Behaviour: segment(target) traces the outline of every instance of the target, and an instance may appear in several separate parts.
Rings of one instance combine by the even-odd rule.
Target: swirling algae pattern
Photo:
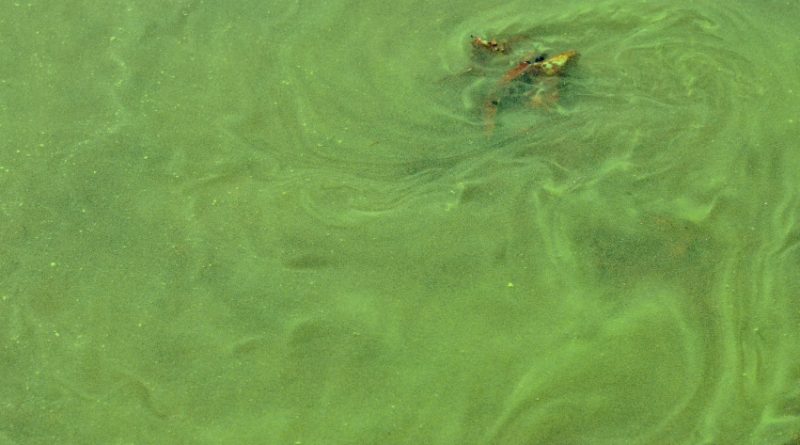
[[[19,149],[0,152],[3,257],[0,261],[0,364],[6,377],[0,409],[0,442],[51,443],[54,436],[82,443],[735,444],[786,445],[800,441],[800,313],[797,309],[800,205],[797,98],[797,7],[780,2],[641,1],[477,2],[290,2],[119,2],[16,5],[0,29],[29,58],[2,68],[0,130],[15,134]],[[511,110],[499,113],[495,134],[485,135],[479,107],[495,80],[472,69],[469,35],[525,35],[539,50],[577,49],[582,56],[565,79],[558,111]],[[22,16],[38,17],[42,26],[28,29]]]
[[[507,345],[507,384],[488,377],[493,389],[508,395],[471,414],[482,420],[477,427],[451,426],[460,440],[471,437],[478,443],[788,443],[798,429],[797,312],[792,303],[797,285],[790,271],[797,266],[797,193],[789,178],[799,162],[785,136],[788,120],[773,120],[758,111],[775,104],[776,115],[782,115],[781,96],[797,88],[796,79],[787,73],[792,53],[781,52],[772,33],[749,9],[699,3],[638,4],[599,3],[522,15],[514,2],[450,17],[431,14],[442,35],[414,31],[371,35],[370,54],[355,32],[324,56],[331,66],[342,66],[333,59],[349,60],[359,75],[326,78],[318,72],[297,80],[307,97],[296,99],[297,113],[306,128],[304,144],[345,171],[333,187],[306,177],[305,209],[323,221],[357,226],[433,202],[456,214],[481,206],[491,208],[504,241],[494,252],[499,263],[526,276],[537,302],[529,307],[552,315],[527,319],[556,335],[530,334],[527,345]],[[564,112],[550,115],[521,111],[502,120],[499,133],[486,140],[480,132],[480,93],[491,80],[462,74],[471,61],[464,38],[474,32],[527,36],[549,50],[579,49],[582,56],[564,91]],[[313,108],[311,97],[330,96],[330,106]],[[441,61],[439,76],[424,61],[433,54]],[[366,103],[379,103],[378,115],[362,115]],[[309,67],[320,53],[307,53],[298,66]],[[512,316],[504,322],[526,331],[525,321]],[[398,37],[404,44],[392,47],[382,40]],[[432,86],[419,86],[425,79],[442,78]],[[500,308],[514,305],[501,298],[493,302]]]

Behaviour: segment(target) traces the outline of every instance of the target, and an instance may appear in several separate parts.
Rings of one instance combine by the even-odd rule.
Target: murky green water
[[[0,444],[749,444],[800,444],[800,74],[800,4],[794,1],[416,2],[93,2],[74,1],[5,3],[0,10]],[[578,50],[582,56],[563,80],[558,105],[549,109],[499,108],[493,134],[487,135],[482,111],[488,92],[520,53],[481,65],[468,44],[470,34],[526,37],[520,52]]]

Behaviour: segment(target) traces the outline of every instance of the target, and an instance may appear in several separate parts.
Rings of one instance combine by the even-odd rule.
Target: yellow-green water
[[[69,1],[3,3],[0,12],[0,444],[544,444],[787,445],[800,443],[800,37],[800,5],[795,1],[679,1],[331,2]],[[475,69],[468,38],[473,35],[524,35],[546,51],[578,50],[582,57],[569,73],[558,110],[500,109],[494,135],[485,134],[480,105],[494,80]]]

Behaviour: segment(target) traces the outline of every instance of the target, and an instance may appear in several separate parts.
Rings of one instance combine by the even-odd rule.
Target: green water
[[[352,2],[68,1],[3,3],[0,12],[0,444],[544,444],[787,445],[800,443],[800,36],[800,5],[795,1],[668,1]],[[469,45],[469,35],[525,36],[531,48],[552,53],[576,48],[581,56],[563,80],[560,100],[554,109],[500,108],[492,135],[485,132],[481,108],[498,75],[515,64],[515,54],[481,67]]]

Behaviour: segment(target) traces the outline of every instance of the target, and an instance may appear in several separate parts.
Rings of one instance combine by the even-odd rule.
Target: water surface
[[[796,275],[800,261],[800,132],[798,4],[772,1],[437,2],[159,2],[70,2],[8,3],[0,18],[0,136],[0,443],[385,444],[789,444],[800,441],[800,283]],[[530,48],[552,53],[576,48],[582,56],[566,75],[557,108],[500,108],[494,133],[486,134],[481,109],[498,75],[515,64],[514,56],[481,67],[468,44],[470,35],[524,36]]]

